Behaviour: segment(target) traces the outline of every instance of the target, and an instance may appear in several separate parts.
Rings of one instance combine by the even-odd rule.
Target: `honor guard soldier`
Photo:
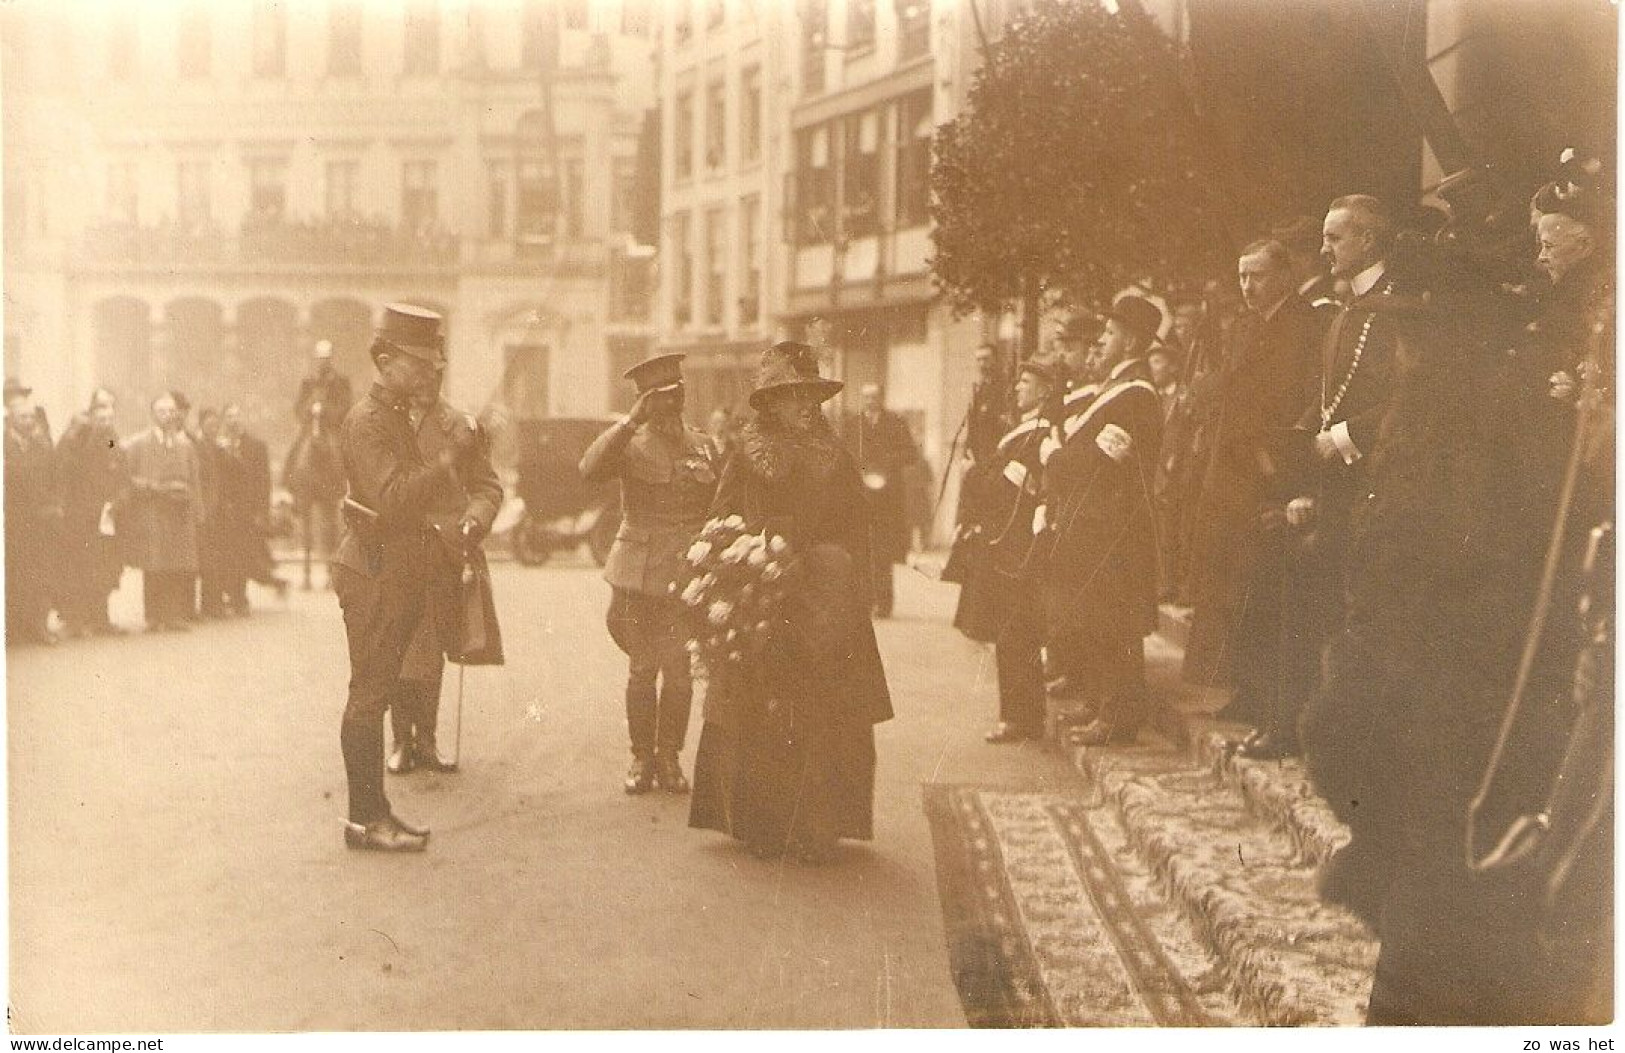
[[[1161,309],[1142,297],[1124,296],[1113,307],[1095,346],[1100,367],[1107,371],[1100,393],[1073,426],[1064,444],[1052,454],[1044,468],[1045,512],[1034,525],[1047,553],[1046,606],[1052,634],[1066,632],[1076,641],[1079,680],[1099,692],[1099,717],[1072,733],[1073,745],[1132,743],[1148,714],[1142,637],[1155,628],[1156,553],[1153,489],[1162,420],[1159,401],[1144,356],[1156,340],[1162,321]]]
[[[614,589],[606,621],[613,640],[630,657],[625,703],[633,760],[623,788],[630,794],[642,794],[656,786],[674,794],[689,790],[680,763],[693,698],[690,660],[680,619],[682,602],[670,593],[688,547],[704,525],[720,473],[709,437],[683,420],[684,390],[679,354],[663,354],[640,363],[624,373],[639,392],[630,412],[596,439],[583,456],[579,471],[589,481],[621,480],[623,519],[606,564],[605,578]]]
[[[378,379],[344,419],[339,441],[349,492],[344,504],[346,529],[335,561],[334,588],[343,613],[351,666],[348,699],[342,723],[341,741],[348,783],[349,807],[345,838],[348,847],[384,851],[422,851],[430,833],[395,817],[384,790],[384,715],[396,692],[406,654],[423,617],[437,559],[430,513],[462,491],[464,464],[478,442],[474,431],[457,431],[432,459],[424,459],[412,421],[413,399],[434,397],[445,362],[441,317],[432,311],[399,304],[386,306],[370,352]]]
[[[1044,615],[1038,579],[1033,563],[1033,524],[1040,495],[1040,449],[1051,428],[1044,412],[1058,386],[1056,365],[1031,358],[1020,364],[1015,389],[1019,421],[1000,441],[993,462],[999,473],[989,497],[991,539],[988,546],[997,591],[995,655],[1000,699],[999,724],[985,736],[989,743],[1002,744],[1042,737],[1045,714],[1045,688],[1041,652],[1044,634]]]

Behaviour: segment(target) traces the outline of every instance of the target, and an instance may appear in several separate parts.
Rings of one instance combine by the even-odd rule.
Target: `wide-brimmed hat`
[[[442,329],[443,318],[438,312],[412,305],[395,303],[384,306],[382,321],[376,332],[376,339],[404,353],[438,366],[445,365],[444,340]]]
[[[1155,341],[1160,333],[1164,318],[1161,309],[1149,300],[1133,295],[1126,295],[1119,298],[1112,306],[1106,317],[1119,323],[1132,333],[1139,336],[1147,343]]]
[[[749,401],[754,408],[761,409],[763,405],[762,397],[770,392],[802,388],[816,393],[820,402],[826,401],[844,388],[843,382],[823,377],[819,372],[818,353],[811,345],[792,341],[783,341],[768,348],[763,353]]]
[[[3,397],[6,402],[14,397],[31,395],[33,389],[24,385],[16,377],[8,377],[4,380],[3,391]]]
[[[686,356],[679,353],[667,353],[653,356],[633,366],[623,374],[624,378],[633,381],[640,395],[649,391],[668,391],[682,387],[683,381],[680,364]]]

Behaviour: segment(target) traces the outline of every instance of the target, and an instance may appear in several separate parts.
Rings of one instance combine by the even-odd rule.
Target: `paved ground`
[[[348,853],[340,843],[345,783],[336,739],[346,676],[341,624],[330,593],[295,593],[244,621],[207,625],[185,635],[138,635],[11,652],[8,672],[12,1029],[35,1032],[244,1030],[964,1026],[948,970],[920,785],[931,780],[1061,790],[1077,778],[1058,756],[1035,747],[988,747],[980,739],[994,712],[991,658],[947,626],[955,590],[900,568],[898,617],[878,626],[899,717],[878,730],[877,840],[844,847],[837,863],[822,870],[759,862],[721,836],[686,829],[686,798],[623,796],[624,722],[617,702],[622,659],[601,627],[607,589],[587,564],[528,569],[504,564],[495,575],[511,665],[467,674],[462,773],[391,779],[396,810],[435,829],[426,856],[397,858]]]

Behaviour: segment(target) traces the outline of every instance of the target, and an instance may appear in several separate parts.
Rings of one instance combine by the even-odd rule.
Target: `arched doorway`
[[[164,309],[165,338],[161,380],[163,388],[183,392],[193,407],[218,406],[226,399],[234,396],[233,386],[239,379],[229,376],[223,360],[224,329],[220,304],[198,296],[172,300]]]
[[[116,421],[121,433],[127,434],[144,426],[149,420],[147,401],[159,390],[152,375],[152,330],[149,304],[133,297],[113,297],[98,302],[93,309],[92,316],[96,385],[110,389],[118,401]]]
[[[244,384],[238,396],[246,419],[264,438],[276,458],[284,454],[297,433],[293,405],[307,357],[302,351],[296,307],[287,301],[271,298],[257,298],[242,302],[237,311],[236,353],[242,364]]]

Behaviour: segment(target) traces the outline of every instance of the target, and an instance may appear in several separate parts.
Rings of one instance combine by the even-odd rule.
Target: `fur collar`
[[[757,417],[744,424],[740,434],[740,450],[757,475],[771,482],[781,481],[796,473],[806,473],[816,479],[822,479],[833,469],[841,452],[840,444],[826,423],[815,423],[811,429],[804,431],[786,431]]]

